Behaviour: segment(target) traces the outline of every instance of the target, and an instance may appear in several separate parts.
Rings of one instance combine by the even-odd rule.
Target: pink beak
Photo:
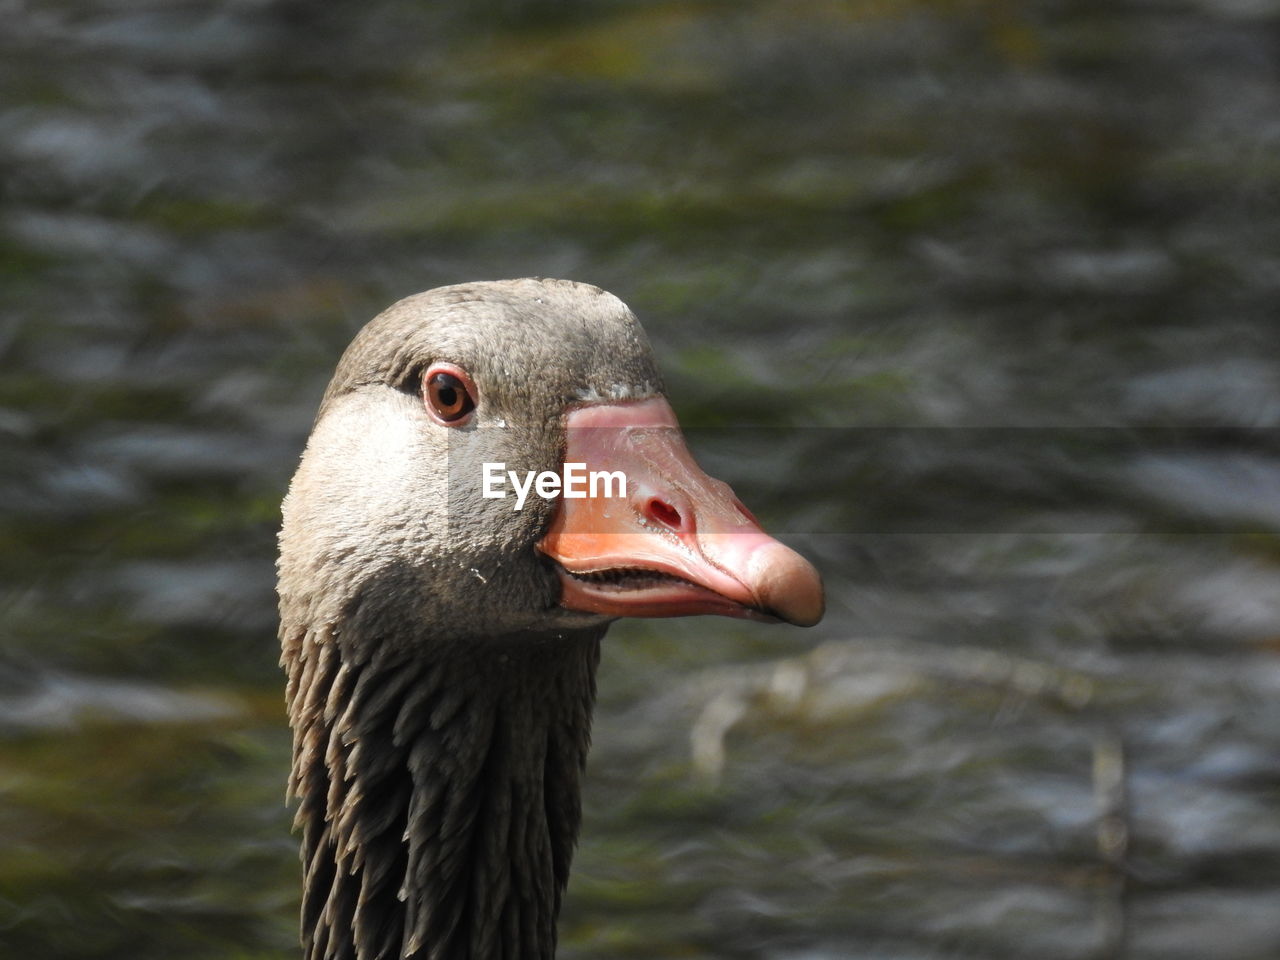
[[[822,618],[824,607],[822,580],[812,564],[764,532],[727,484],[709,477],[697,466],[686,447],[673,410],[663,398],[635,402],[584,406],[568,413],[565,463],[585,465],[584,473],[621,472],[625,477],[625,497],[616,478],[610,490],[601,482],[581,497],[562,495],[553,522],[538,548],[557,563],[563,590],[561,604],[566,608],[615,616],[653,617],[712,614],[812,625]]]

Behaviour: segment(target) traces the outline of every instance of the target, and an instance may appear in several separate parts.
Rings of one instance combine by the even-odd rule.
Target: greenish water
[[[0,733],[0,958],[280,958],[294,956],[298,869],[283,796],[288,750],[274,632],[273,561],[277,507],[333,363],[357,327],[395,298],[446,282],[523,275],[568,276],[610,288],[642,316],[700,460],[824,570],[831,612],[813,631],[713,620],[620,623],[608,637],[581,843],[561,930],[565,958],[1117,958],[1271,960],[1280,949],[1280,267],[1280,9],[1273,1],[814,2],[150,3],[0,4]]]

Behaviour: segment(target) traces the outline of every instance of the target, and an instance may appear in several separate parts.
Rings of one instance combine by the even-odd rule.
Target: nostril
[[[658,498],[650,498],[645,505],[644,511],[647,518],[673,530],[679,531],[682,527],[683,519],[679,511],[672,505]]]

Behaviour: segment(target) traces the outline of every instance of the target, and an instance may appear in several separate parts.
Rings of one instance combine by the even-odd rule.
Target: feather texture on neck
[[[294,760],[290,792],[301,800],[296,817],[306,881],[303,920],[306,960],[370,960],[399,957],[426,960],[550,959],[554,954],[556,921],[580,821],[580,781],[587,753],[602,628],[571,633],[506,637],[467,645],[469,656],[452,643],[446,657],[392,643],[370,645],[346,641],[340,630],[302,631],[286,637],[283,662],[289,672],[288,698],[294,736]]]

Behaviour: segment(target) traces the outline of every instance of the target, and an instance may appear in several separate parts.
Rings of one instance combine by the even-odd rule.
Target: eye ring
[[[431,365],[424,373],[421,380],[421,392],[424,406],[433,419],[446,426],[459,426],[466,422],[476,405],[476,392],[473,382],[465,370],[453,364],[440,362]]]

